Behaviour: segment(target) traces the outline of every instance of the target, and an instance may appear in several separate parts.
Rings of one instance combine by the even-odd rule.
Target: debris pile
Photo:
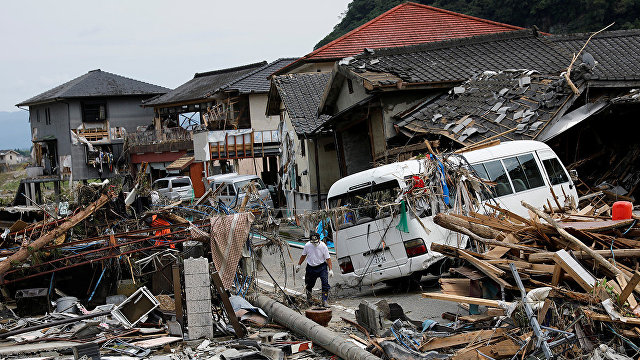
[[[467,216],[455,214],[439,214],[434,218],[437,224],[469,237],[471,246],[465,249],[433,243],[431,249],[456,259],[460,265],[450,268],[451,277],[439,279],[442,293],[424,293],[422,297],[456,302],[469,309],[469,315],[446,313],[441,316],[453,322],[447,327],[432,328],[427,324],[418,332],[400,342],[407,348],[420,354],[435,350],[457,359],[524,358],[528,356],[539,358],[620,358],[635,357],[640,349],[636,344],[640,338],[640,310],[637,296],[640,292],[638,264],[640,229],[637,218],[629,213],[625,219],[613,219],[607,216],[587,215],[579,211],[548,214],[523,202],[529,213],[529,219],[492,205],[495,212],[489,215],[474,213]]]

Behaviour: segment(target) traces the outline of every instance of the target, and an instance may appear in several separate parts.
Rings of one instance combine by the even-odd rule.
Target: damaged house
[[[593,37],[572,67],[570,85],[564,75],[572,60],[573,53],[578,52],[588,39],[588,35],[544,36],[531,29],[508,33],[488,35],[401,48],[370,51],[337,64],[320,106],[320,113],[333,116],[318,131],[333,127],[336,134],[342,174],[350,174],[380,163],[392,162],[426,151],[439,144],[442,150],[455,149],[498,140],[534,139],[549,143],[570,167],[574,168],[592,157],[613,152],[612,163],[595,166],[612,170],[614,158],[622,161],[627,152],[614,148],[638,143],[621,132],[629,123],[635,91],[629,92],[638,86],[638,34],[637,30],[602,33]],[[351,148],[339,144],[367,141],[370,146]],[[366,124],[367,133],[351,131],[357,123]],[[605,180],[600,174],[589,181],[592,185]],[[631,187],[627,186],[624,191],[619,189],[621,195],[631,195]],[[627,174],[625,179],[635,185],[634,177]]]
[[[152,111],[139,107],[142,101],[167,92],[169,89],[103,71],[97,69],[22,102],[16,105],[20,107],[28,107],[35,162],[41,168],[43,177],[26,181],[37,185],[29,187],[36,191],[39,183],[43,181],[78,180],[109,178],[115,174],[120,163],[126,133],[134,132],[138,126],[147,124],[153,117]]]
[[[267,111],[269,115],[280,115],[283,144],[281,164],[282,168],[281,181],[289,209],[295,209],[294,213],[320,208],[332,183],[344,175],[335,159],[335,148],[342,146],[360,148],[367,143],[363,137],[366,132],[354,131],[355,137],[348,139],[335,138],[330,128],[320,132],[313,131],[330,117],[317,114],[317,107],[336,61],[353,56],[368,48],[394,48],[423,43],[487,34],[517,31],[521,28],[474,17],[420,4],[408,2],[397,6],[359,27],[285,66],[274,73]],[[368,128],[368,132],[377,131],[377,128]]]
[[[197,73],[192,80],[163,95],[143,103],[144,108],[152,108],[155,115],[153,133],[146,135],[140,133],[141,140],[131,146],[131,161],[138,166],[148,161],[153,178],[165,176],[169,172],[179,172],[188,171],[194,185],[195,196],[201,196],[204,190],[203,178],[219,173],[236,171],[242,174],[255,174],[260,176],[269,184],[275,184],[279,141],[277,130],[278,121],[264,114],[269,86],[267,76],[294,59],[279,59],[270,63],[263,62],[203,73]],[[180,141],[169,141],[175,132],[183,135],[173,137]]]

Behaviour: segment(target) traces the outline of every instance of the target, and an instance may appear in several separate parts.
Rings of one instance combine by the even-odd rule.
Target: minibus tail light
[[[404,242],[404,244],[407,255],[408,258],[415,257],[427,253],[427,249],[424,242],[422,238],[416,238],[418,239],[414,239]]]
[[[342,258],[338,259],[339,266],[343,275],[349,273],[354,272],[354,269],[350,256],[349,256]]]

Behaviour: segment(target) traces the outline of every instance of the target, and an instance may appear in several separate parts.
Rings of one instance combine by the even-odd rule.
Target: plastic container
[[[631,219],[632,217],[633,203],[626,201],[618,201],[613,204],[612,211],[612,220],[624,220]]]

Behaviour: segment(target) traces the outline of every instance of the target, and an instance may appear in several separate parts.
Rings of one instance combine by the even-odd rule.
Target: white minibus
[[[394,163],[367,170],[342,178],[333,184],[328,193],[329,208],[344,206],[355,208],[346,214],[348,221],[340,225],[332,224],[332,233],[341,274],[341,282],[353,286],[374,284],[379,282],[396,283],[400,279],[416,281],[428,272],[438,274],[444,256],[430,250],[431,242],[463,247],[467,242],[460,243],[459,235],[434,224],[433,217],[437,212],[449,212],[452,206],[442,203],[432,204],[418,213],[414,211],[407,211],[407,229],[400,231],[396,227],[401,219],[396,210],[395,214],[376,207],[360,206],[364,201],[382,203],[393,202],[410,183],[413,175],[422,174],[429,161],[433,161],[428,158]],[[525,217],[529,214],[520,204],[522,200],[540,208],[549,200],[552,205],[556,203],[551,194],[550,187],[554,189],[558,202],[563,206],[577,200],[576,188],[565,168],[554,152],[545,144],[537,141],[524,140],[507,142],[487,148],[463,153],[459,161],[471,167],[479,177],[496,184],[491,189],[478,197]],[[456,189],[450,189],[451,205],[455,202]]]

